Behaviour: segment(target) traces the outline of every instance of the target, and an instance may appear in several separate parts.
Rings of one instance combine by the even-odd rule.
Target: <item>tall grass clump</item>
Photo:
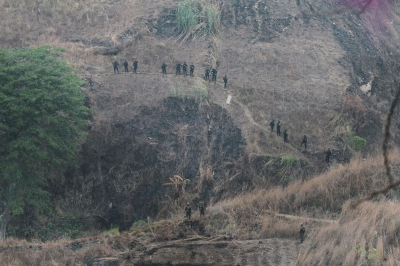
[[[194,97],[196,101],[197,102],[199,103],[204,101],[208,99],[209,93],[208,95],[208,90],[206,86],[200,83],[198,83],[192,87],[192,97]]]
[[[205,0],[184,0],[178,3],[177,13],[178,27],[181,32],[185,34],[200,35],[211,35],[216,33],[220,24],[220,12],[218,4]]]
[[[179,29],[184,31],[188,31],[194,28],[198,23],[199,4],[196,0],[185,0],[187,1],[183,1],[179,2],[177,10],[177,14],[178,24]]]
[[[104,232],[103,233],[104,236],[106,236],[119,235],[120,234],[119,227],[113,227],[108,230]]]

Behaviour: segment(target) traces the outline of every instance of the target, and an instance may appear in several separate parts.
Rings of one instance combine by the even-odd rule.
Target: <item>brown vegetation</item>
[[[77,262],[85,257],[103,257],[113,255],[135,238],[139,241],[162,241],[197,236],[202,238],[199,233],[238,239],[251,239],[276,237],[298,239],[298,228],[301,223],[305,224],[307,230],[305,243],[301,247],[298,259],[298,265],[319,265],[322,261],[330,265],[354,265],[367,261],[375,263],[385,260],[391,265],[395,265],[398,254],[397,228],[400,205],[396,200],[378,199],[374,202],[365,202],[354,210],[349,207],[352,201],[387,183],[380,156],[365,159],[359,158],[347,165],[336,167],[325,173],[306,181],[299,181],[289,184],[286,188],[278,187],[257,191],[228,200],[223,201],[207,208],[205,219],[199,219],[195,211],[194,216],[195,229],[190,229],[180,221],[181,208],[174,208],[176,219],[152,222],[132,228],[130,233],[104,237],[93,240],[76,240],[75,242],[92,242],[77,251],[71,251],[69,242],[60,242],[40,244],[42,251],[35,245],[17,242],[11,239],[1,245],[2,251],[0,255],[7,259],[10,264],[16,262],[24,264],[28,256],[33,256],[37,262],[48,266],[51,260]],[[400,172],[400,157],[397,151],[393,151],[388,155],[394,173]],[[388,194],[388,198],[396,197],[398,191],[393,191]]]
[[[303,181],[300,180],[291,182],[286,188],[280,186],[251,192],[220,203],[219,206],[228,212],[234,211],[235,213],[268,211],[278,213],[295,214],[318,218],[329,218],[340,213],[343,205],[348,200],[355,199],[367,195],[373,190],[381,187],[389,182],[385,177],[385,171],[382,158],[372,156],[365,159],[359,157],[353,160],[350,164],[344,165],[338,165],[332,168],[328,171],[309,180]],[[389,156],[393,171],[397,174],[400,170],[400,159],[397,151],[392,151]],[[392,195],[396,192],[391,192]]]
[[[53,242],[41,243],[27,243],[19,240],[9,239],[1,243],[0,250],[0,260],[2,265],[13,266],[21,265],[38,266],[63,265],[81,265],[85,258],[100,257],[105,257],[113,255],[117,253],[114,238],[107,237],[101,238],[92,237],[92,238],[81,239],[77,241],[69,241],[61,240]]]
[[[328,225],[313,233],[308,235],[308,240],[300,247],[297,265],[399,265],[400,261],[399,241],[400,215],[400,204],[397,200],[393,201],[383,200],[378,201],[361,203],[356,209],[351,208],[349,203],[345,204],[341,216],[340,223]]]

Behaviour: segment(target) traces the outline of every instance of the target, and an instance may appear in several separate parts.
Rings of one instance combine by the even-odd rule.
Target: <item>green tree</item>
[[[65,168],[74,164],[77,149],[86,136],[85,132],[89,110],[84,104],[85,94],[81,88],[82,82],[74,73],[73,69],[63,60],[59,59],[59,55],[52,47],[45,46],[40,48],[0,49],[0,215],[0,241],[5,238],[6,228],[13,216],[22,214],[28,210],[35,213],[44,213],[52,211],[49,198],[48,182],[53,178],[58,178],[61,182]]]

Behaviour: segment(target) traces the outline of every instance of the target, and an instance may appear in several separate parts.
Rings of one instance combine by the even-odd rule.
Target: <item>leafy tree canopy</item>
[[[47,181],[51,178],[62,176],[63,169],[74,163],[76,150],[85,137],[86,120],[90,110],[84,105],[85,93],[81,88],[82,82],[74,73],[73,69],[64,61],[60,59],[57,51],[47,46],[36,48],[0,49],[0,201],[0,210],[3,214],[1,222],[7,221],[7,211],[15,215],[21,214],[29,207],[39,211],[48,210],[48,193],[46,189]]]

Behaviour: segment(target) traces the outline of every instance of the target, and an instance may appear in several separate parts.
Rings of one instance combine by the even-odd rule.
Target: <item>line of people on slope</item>
[[[217,78],[218,69],[212,68],[213,69],[206,68],[205,71],[205,80],[212,81],[216,82]],[[182,65],[179,61],[175,66],[176,72],[176,76],[181,74],[181,69],[183,74],[186,78],[187,74],[187,70],[188,66],[185,61]],[[114,75],[115,74],[119,73],[119,65],[118,61],[114,61],[113,64]],[[192,63],[189,67],[189,73],[190,77],[194,77],[194,71],[195,67]],[[161,66],[162,72],[162,74],[166,75],[167,73],[167,66],[164,61]],[[133,73],[137,73],[138,64],[138,60],[134,60],[133,63]],[[129,73],[129,64],[126,59],[125,61],[124,59],[124,69],[125,73]],[[224,88],[226,88],[228,80],[227,75],[223,76]],[[212,75],[211,80],[210,79],[210,71]]]
[[[217,78],[218,69],[214,68],[211,69],[207,68],[205,70],[205,80],[208,80],[209,82],[213,81],[216,82]],[[187,65],[185,61],[182,65],[180,62],[177,62],[176,67],[175,65],[176,72],[175,74],[176,76],[181,74],[181,70],[182,68],[183,75],[186,76],[187,76]],[[164,74],[167,74],[166,69],[167,65],[163,62],[162,67],[161,66],[163,75]],[[193,77],[194,75],[194,64],[190,65],[190,76]],[[225,75],[223,79],[224,84],[224,88],[226,88],[228,80],[227,75]],[[212,75],[211,81],[210,78],[210,71]]]
[[[328,149],[325,153],[326,157],[325,158],[326,163],[330,164],[330,156],[332,155],[332,151],[329,147]],[[302,147],[304,143],[305,150],[307,150],[307,145],[308,139],[306,135],[304,135],[301,143],[301,147]],[[283,135],[284,143],[288,143],[288,133],[286,128],[283,133]],[[281,126],[280,121],[278,121],[276,129],[277,129],[277,136],[281,136]],[[273,132],[275,124],[275,120],[274,119],[270,122],[271,132]]]
[[[114,61],[113,63],[114,73],[115,74],[119,73],[119,68],[118,70],[119,65],[118,61]],[[127,60],[124,60],[123,66],[124,64],[124,69],[125,73],[128,73],[129,71],[129,62],[128,64]],[[136,60],[134,60],[132,66],[133,64],[133,73],[137,73],[138,63],[138,61]]]
[[[175,70],[176,68],[176,76],[181,74],[181,69],[182,71],[184,76],[187,76],[187,65],[185,61],[182,65],[179,61],[176,65]],[[195,68],[193,64],[191,65],[190,66],[190,77],[193,77],[194,75],[194,68]],[[163,62],[164,69],[162,66],[163,72],[163,74],[166,74],[166,64]],[[164,70],[165,68],[165,72]]]
[[[189,203],[188,202],[185,208],[185,217],[187,220],[191,220],[192,209],[191,208]],[[204,217],[205,213],[205,207],[204,202],[201,201],[199,204],[198,208],[200,213],[200,217]]]

